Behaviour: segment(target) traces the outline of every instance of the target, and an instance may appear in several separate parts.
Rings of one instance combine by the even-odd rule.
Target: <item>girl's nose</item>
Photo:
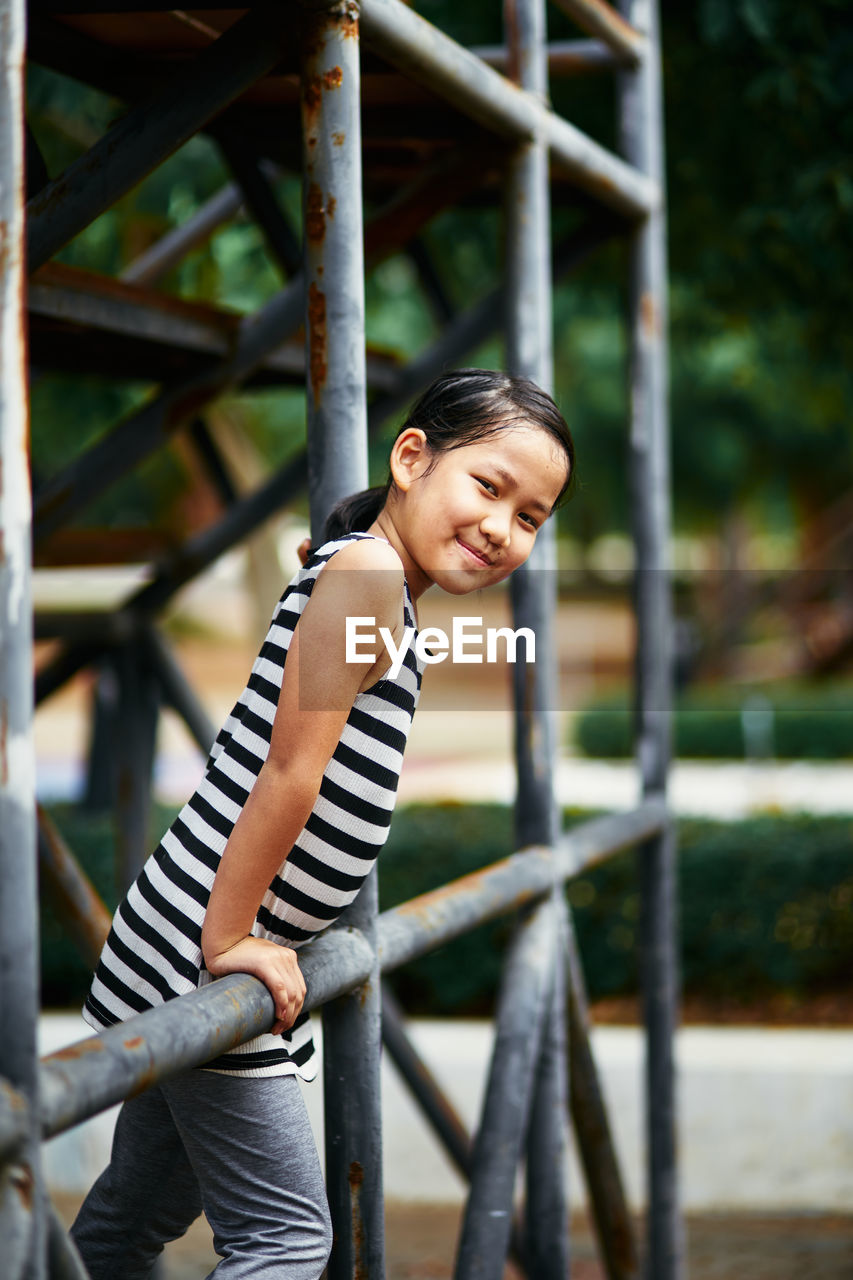
[[[498,546],[507,546],[510,540],[510,517],[503,513],[493,510],[481,520],[481,531],[492,543]]]

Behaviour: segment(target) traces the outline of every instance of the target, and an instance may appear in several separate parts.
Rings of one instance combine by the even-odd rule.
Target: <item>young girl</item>
[[[395,676],[385,647],[356,662],[346,660],[346,617],[370,617],[400,646],[406,627],[416,628],[416,600],[434,583],[457,595],[503,580],[529,557],[538,531],[567,489],[575,460],[569,430],[551,398],[527,380],[483,370],[459,370],[441,376],[421,397],[392,445],[388,483],[340,503],[327,522],[326,540],[306,561],[283,595],[247,686],[217,738],[200,785],[162,840],[116,913],[83,1013],[92,1026],[105,1027],[229,973],[248,972],[263,980],[275,1000],[276,1021],[269,1032],[124,1104],[117,1122],[111,1163],[92,1189],[71,1232],[93,1280],[146,1278],[165,1242],[180,1236],[203,1209],[213,1229],[218,1279],[317,1280],[331,1248],[331,1229],[319,1164],[297,1082],[315,1075],[314,1052],[296,948],[330,924],[355,897],[387,836],[406,737],[419,694],[421,672],[411,644]]]

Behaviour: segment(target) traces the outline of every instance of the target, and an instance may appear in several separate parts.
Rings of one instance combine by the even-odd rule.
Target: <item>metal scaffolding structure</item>
[[[400,0],[304,0],[179,12],[158,0],[29,0],[0,0],[0,550],[0,970],[0,1237],[7,1280],[85,1275],[40,1185],[39,1143],[175,1071],[203,1063],[273,1024],[272,998],[256,978],[233,975],[39,1062],[36,1049],[38,1006],[37,859],[82,953],[97,955],[108,916],[72,853],[35,802],[32,717],[37,706],[88,665],[107,664],[118,682],[122,734],[116,767],[123,874],[130,878],[142,861],[158,708],[173,706],[205,751],[214,731],[156,624],[175,592],[307,487],[314,532],[335,500],[366,486],[368,437],[435,375],[503,326],[508,368],[552,389],[551,284],[616,234],[631,245],[629,458],[635,550],[637,748],[643,798],[635,809],[562,832],[552,784],[557,747],[548,694],[555,686],[553,529],[539,537],[534,559],[511,582],[515,625],[536,629],[537,664],[516,666],[517,854],[381,914],[374,875],[339,924],[299,953],[311,1009],[323,1005],[327,1184],[335,1231],[330,1278],[385,1276],[379,1064],[382,1040],[470,1189],[457,1250],[456,1280],[494,1280],[509,1255],[535,1280],[570,1275],[567,1193],[562,1176],[565,1123],[573,1122],[609,1280],[680,1280],[684,1273],[676,1162],[673,1047],[677,995],[673,826],[666,799],[670,744],[665,215],[659,45],[655,0],[554,0],[588,38],[548,45],[544,0],[505,0],[505,46],[465,49]],[[563,885],[587,867],[625,848],[636,848],[642,873],[648,1196],[644,1249],[634,1237],[590,1045],[588,1013]],[[114,613],[31,612],[31,566],[74,556],[69,524],[114,482],[181,431],[188,432],[219,478],[224,507],[220,520],[159,557],[152,578]],[[512,912],[519,914],[496,1012],[495,1046],[479,1128],[469,1136],[413,1047],[381,976],[485,921]],[[55,254],[200,130],[216,139],[235,180],[113,279],[67,266]],[[29,493],[25,324],[34,364],[155,382],[159,392]],[[250,492],[237,494],[203,420],[208,406],[234,387],[305,385],[308,407],[305,451]],[[242,207],[257,221],[285,283],[257,313],[244,317],[159,292],[161,277]],[[125,100],[128,110],[82,158],[52,179],[29,157],[30,198],[25,206],[23,73],[26,58]],[[505,281],[496,293],[456,313],[443,294],[419,234],[437,211],[482,195],[505,198]],[[364,272],[395,252],[407,251],[442,323],[437,341],[404,367],[365,347]],[[548,76],[592,70],[616,73],[622,156],[614,155],[550,109]],[[303,175],[302,245],[276,199],[273,177],[280,170]],[[588,215],[568,241],[552,246],[552,199],[572,199]],[[54,639],[56,651],[32,684],[34,636]],[[526,1166],[525,1208],[518,1216],[513,1195],[519,1166]]]

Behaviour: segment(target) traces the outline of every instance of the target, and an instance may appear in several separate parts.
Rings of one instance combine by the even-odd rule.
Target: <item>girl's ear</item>
[[[421,478],[428,468],[432,459],[432,452],[429,447],[423,429],[411,427],[402,432],[393,443],[390,458],[390,469],[394,484],[400,491],[406,491],[414,480]]]

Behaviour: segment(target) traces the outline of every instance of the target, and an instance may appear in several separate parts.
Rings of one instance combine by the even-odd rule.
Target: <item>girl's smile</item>
[[[372,530],[386,538],[401,555],[413,598],[435,583],[451,594],[462,594],[502,581],[526,560],[532,550],[539,527],[549,515],[566,479],[566,459],[552,438],[541,427],[511,424],[474,443],[434,454],[429,449],[420,430],[413,429],[398,437],[392,456],[393,487],[389,499]]]

